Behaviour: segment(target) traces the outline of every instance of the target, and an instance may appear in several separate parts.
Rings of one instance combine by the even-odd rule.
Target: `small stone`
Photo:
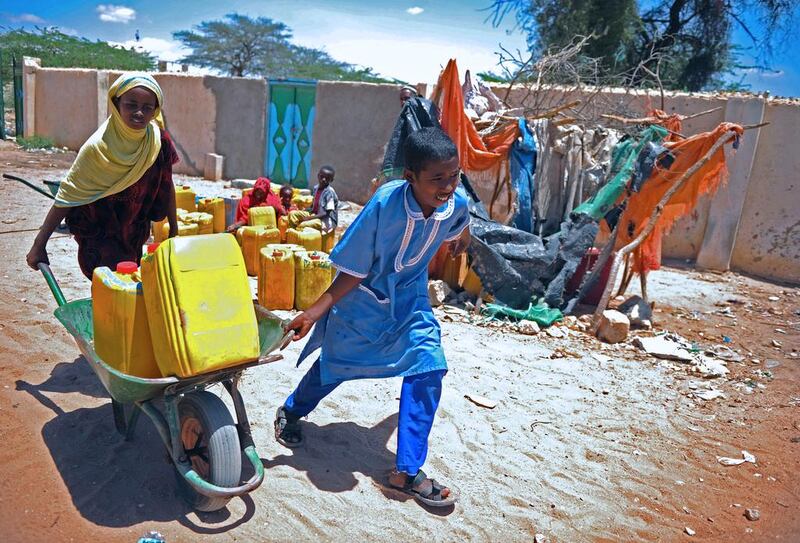
[[[520,333],[526,335],[535,335],[540,332],[540,328],[538,324],[533,321],[524,320],[519,322],[516,326],[516,330]]]
[[[769,296],[768,299],[770,301],[778,301],[781,299],[777,296],[776,296],[772,295],[774,296]]]
[[[602,392],[603,395],[607,395],[611,392],[607,389],[603,389]]]
[[[691,528],[687,526],[684,529],[685,533],[690,536],[694,536],[696,532]]]
[[[552,337],[555,338],[563,338],[565,337],[564,333],[560,328],[555,326],[551,326],[546,329],[547,334]]]
[[[625,340],[630,329],[630,322],[627,316],[615,310],[605,310],[602,315],[599,327],[598,326],[597,337],[606,342],[613,344],[621,342]]]
[[[549,543],[549,542],[545,535],[541,534],[535,534],[534,539],[534,543]]]
[[[620,305],[617,310],[625,315],[629,318],[630,325],[634,327],[644,326],[643,323],[647,322],[649,326],[652,326],[651,322],[652,318],[652,307],[639,296],[637,295],[631,297]]]
[[[759,510],[755,509],[748,509],[750,508],[746,509],[744,515],[747,519],[751,521],[755,521],[759,520],[760,516],[760,514]]]
[[[443,281],[439,280],[430,280],[428,286],[428,294],[430,303],[432,307],[438,307],[442,305],[451,291],[450,287]]]

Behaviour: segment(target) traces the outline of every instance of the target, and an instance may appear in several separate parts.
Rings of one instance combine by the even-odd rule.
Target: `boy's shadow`
[[[76,508],[84,518],[100,526],[127,527],[149,522],[165,522],[174,520],[200,534],[222,533],[248,521],[255,514],[255,506],[250,496],[244,496],[245,513],[235,519],[227,508],[213,513],[197,513],[203,527],[196,524],[187,517],[192,511],[179,496],[175,470],[169,461],[166,450],[154,426],[146,416],[140,416],[132,441],[128,442],[116,431],[110,402],[97,406],[66,411],[44,392],[78,393],[95,398],[109,398],[105,390],[83,356],[73,362],[56,364],[46,382],[36,385],[20,380],[16,381],[16,390],[26,392],[56,415],[42,426],[41,434]]]
[[[395,462],[395,453],[387,448],[388,441],[397,426],[398,414],[393,414],[369,429],[351,422],[333,423],[322,426],[306,421],[301,421],[304,441],[300,447],[289,450],[289,454],[282,454],[270,459],[262,459],[266,469],[282,465],[304,472],[313,485],[323,491],[336,493],[351,490],[359,484],[354,474],[361,473],[367,476],[386,498],[401,501],[414,500],[411,496],[388,486],[388,475]],[[453,511],[454,507],[430,507],[419,503],[423,508],[434,514],[445,516]]]

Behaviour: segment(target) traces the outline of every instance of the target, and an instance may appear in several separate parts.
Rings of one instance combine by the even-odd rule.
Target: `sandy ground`
[[[428,473],[451,484],[461,494],[457,507],[444,511],[429,510],[383,485],[393,462],[400,379],[345,383],[320,405],[305,424],[306,445],[290,452],[273,441],[271,424],[274,412],[308,367],[294,368],[299,343],[285,351],[285,361],[248,371],[242,384],[257,447],[268,471],[262,488],[217,513],[197,515],[177,499],[174,473],[152,425],[143,418],[133,442],[125,442],[115,433],[107,394],[68,335],[51,314],[55,304],[39,275],[25,268],[24,256],[49,205],[44,198],[18,184],[0,179],[0,270],[2,274],[0,330],[0,532],[4,541],[134,541],[147,530],[158,530],[170,541],[284,541],[364,539],[451,541],[532,541],[537,533],[553,542],[650,541],[800,541],[800,340],[800,291],[731,274],[720,276],[675,269],[653,273],[648,291],[658,302],[655,328],[676,331],[704,346],[722,344],[724,335],[745,360],[729,364],[730,376],[709,381],[688,373],[686,367],[653,359],[629,344],[607,346],[575,330],[557,327],[567,337],[523,336],[507,330],[443,320],[443,341],[450,365],[438,418],[431,437]],[[36,181],[55,177],[69,165],[72,154],[19,153],[8,143],[0,143],[2,170]],[[69,299],[88,295],[88,283],[77,270],[74,241],[58,235],[49,244],[52,265]],[[757,456],[757,463],[724,468],[716,456],[738,456],[743,449]],[[722,390],[726,397],[707,402],[691,397],[691,390],[708,386]],[[478,394],[499,402],[493,410],[470,403],[464,394]],[[750,521],[743,516],[746,507],[760,510],[760,521]]]

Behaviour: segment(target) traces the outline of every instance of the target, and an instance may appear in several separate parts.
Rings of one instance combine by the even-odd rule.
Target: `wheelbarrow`
[[[67,302],[49,266],[41,262],[38,266],[59,306],[53,313],[75,340],[80,350],[111,397],[115,427],[127,442],[132,439],[140,413],[144,412],[152,421],[176,470],[180,493],[194,509],[207,512],[223,509],[231,498],[249,493],[259,487],[264,477],[264,468],[254,444],[243,399],[238,389],[239,381],[245,369],[283,359],[282,355],[272,353],[290,343],[293,332],[284,332],[285,321],[259,305],[255,305],[259,331],[260,357],[255,361],[187,378],[168,377],[158,378],[141,378],[120,372],[102,360],[93,349],[92,300],[87,298]],[[220,382],[230,395],[235,411],[236,423],[222,400],[205,388]],[[245,483],[239,484],[242,477],[242,454],[249,462],[255,472]]]

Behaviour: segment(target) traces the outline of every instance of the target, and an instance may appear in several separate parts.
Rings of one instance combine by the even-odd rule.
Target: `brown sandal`
[[[403,492],[413,497],[424,504],[433,507],[443,507],[452,506],[458,500],[449,488],[442,485],[434,479],[429,479],[425,473],[421,470],[413,477],[405,473],[394,470],[390,476],[390,484],[394,488]],[[392,482],[391,477],[401,474],[405,476],[405,483],[401,486],[396,485]]]

